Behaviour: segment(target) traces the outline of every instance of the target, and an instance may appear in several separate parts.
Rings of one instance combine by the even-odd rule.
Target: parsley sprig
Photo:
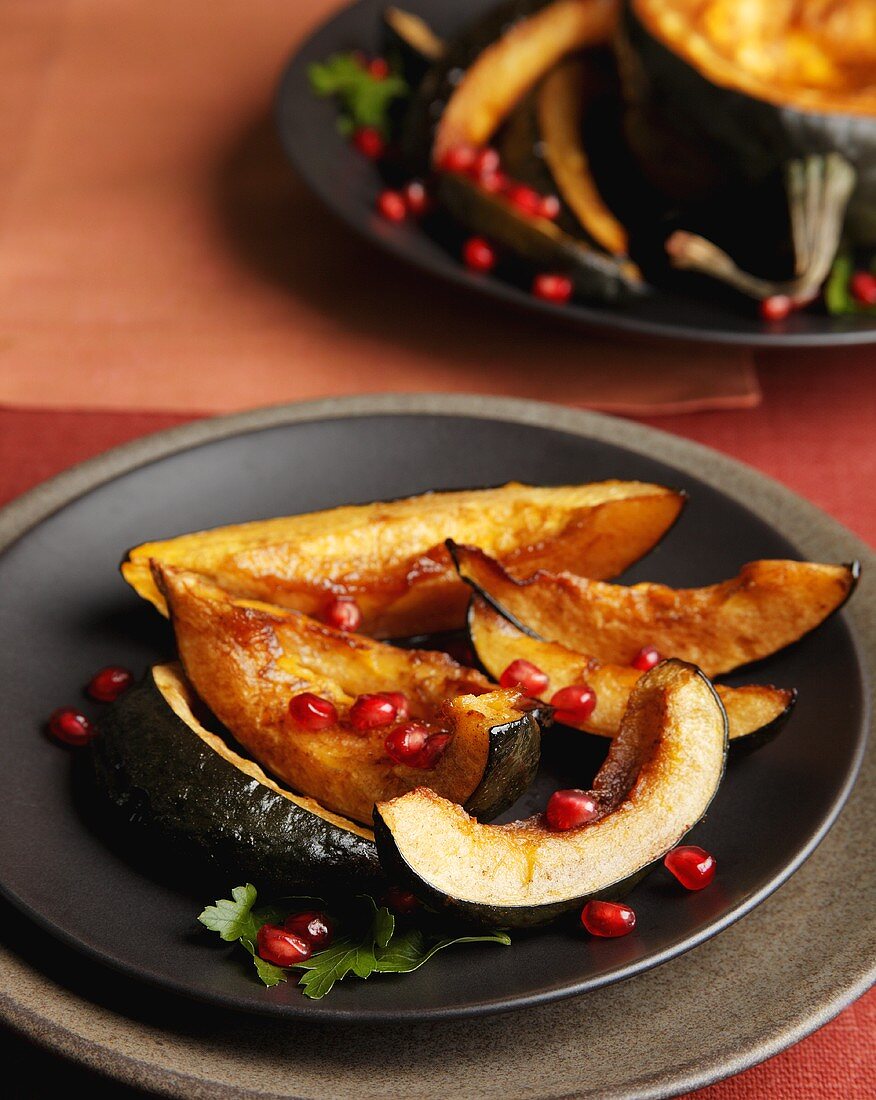
[[[332,55],[325,62],[312,64],[307,71],[311,86],[316,95],[324,97],[334,96],[338,99],[341,110],[338,121],[339,130],[346,135],[361,127],[372,127],[380,131],[383,136],[387,136],[390,128],[389,111],[393,101],[408,95],[409,89],[403,78],[395,73],[379,78],[371,75],[353,53]]]
[[[856,269],[855,259],[849,251],[841,251],[836,256],[824,288],[824,299],[827,310],[832,316],[855,315],[876,316],[876,307],[868,306],[857,301],[851,293],[851,281]],[[876,274],[876,258],[869,264],[869,270]]]
[[[439,951],[454,944],[473,942],[487,942],[510,945],[510,938],[505,932],[494,932],[481,935],[447,937],[431,936],[418,927],[398,928],[393,914],[367,896],[361,896],[357,913],[351,916],[348,930],[328,948],[316,953],[295,967],[305,972],[297,982],[305,995],[313,999],[320,999],[330,992],[335,983],[351,975],[365,980],[374,973],[409,973],[423,965]],[[226,942],[237,941],[252,957],[258,976],[266,986],[271,987],[287,980],[289,972],[259,958],[255,947],[259,928],[266,923],[280,923],[291,913],[313,903],[314,899],[290,899],[286,907],[273,906],[254,909],[258,892],[252,884],[233,888],[231,899],[220,899],[205,908],[197,919]]]

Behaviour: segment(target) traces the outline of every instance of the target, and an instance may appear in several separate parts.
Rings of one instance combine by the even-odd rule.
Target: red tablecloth
[[[713,412],[659,419],[656,424],[729,453],[782,480],[872,542],[876,533],[872,486],[876,480],[876,408],[872,399],[870,370],[863,364],[833,376],[818,370],[814,363],[805,368],[788,355],[762,374],[766,400],[760,408],[745,412]],[[696,1094],[704,1100],[755,1100],[765,1096],[842,1100],[873,1095],[876,1066],[876,992],[871,992],[810,1038],[759,1067]],[[134,437],[184,422],[188,417],[168,414],[98,413],[0,408],[0,504],[77,461]]]

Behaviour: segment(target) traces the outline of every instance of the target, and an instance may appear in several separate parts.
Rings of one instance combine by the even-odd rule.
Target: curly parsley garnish
[[[373,127],[386,137],[390,128],[389,110],[392,102],[409,94],[408,85],[402,77],[392,72],[383,77],[374,77],[353,53],[332,55],[325,62],[312,64],[308,71],[311,87],[316,94],[323,97],[333,96],[337,98],[341,111],[338,122],[339,131],[347,135],[360,128]]]

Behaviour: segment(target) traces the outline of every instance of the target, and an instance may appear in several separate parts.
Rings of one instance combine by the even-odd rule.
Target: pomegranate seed
[[[403,692],[385,692],[381,694],[390,701],[395,708],[397,717],[402,720],[406,719],[409,715],[410,711],[410,706],[407,697]]]
[[[354,599],[346,596],[339,596],[328,602],[323,609],[322,616],[322,621],[335,629],[346,632],[352,632],[358,629],[362,621],[361,611]]]
[[[504,193],[508,185],[508,179],[506,175],[500,171],[490,173],[486,173],[480,176],[477,181],[481,189],[490,194],[497,194]]]
[[[443,755],[451,739],[451,735],[445,733],[430,736],[427,740],[425,745],[411,765],[420,769],[429,770],[437,766],[440,759]]]
[[[470,170],[472,175],[479,180],[484,177],[496,175],[499,171],[501,163],[498,151],[491,147],[484,147],[476,151]]]
[[[546,195],[541,198],[539,207],[537,212],[540,216],[550,220],[554,220],[558,217],[561,208],[559,198],[555,195]]]
[[[854,298],[861,304],[867,306],[876,306],[876,275],[866,271],[858,271],[850,278],[849,287]]]
[[[388,189],[381,192],[377,201],[377,210],[386,220],[397,223],[404,221],[408,213],[404,197],[400,192]]]
[[[121,666],[107,666],[96,673],[89,682],[86,689],[89,696],[99,702],[112,702],[122,695],[133,683],[133,674],[127,669]]]
[[[694,891],[705,888],[713,881],[716,871],[716,861],[712,855],[698,846],[680,846],[669,852],[664,859],[664,865],[686,889]]]
[[[283,929],[299,937],[311,945],[313,949],[322,950],[330,945],[334,937],[334,930],[333,926],[323,913],[316,911],[307,911],[289,917],[284,921]]]
[[[652,644],[642,647],[631,662],[632,667],[641,671],[648,671],[656,666],[663,659],[658,650]]]
[[[408,212],[415,217],[420,217],[426,214],[431,206],[431,201],[425,186],[420,180],[411,180],[401,189]]]
[[[768,321],[779,321],[787,318],[794,308],[794,303],[790,297],[783,295],[774,295],[761,301],[759,308],[761,319]]]
[[[386,726],[397,719],[397,709],[389,695],[382,694],[361,694],[355,701],[350,710],[350,722],[357,731],[365,731]]]
[[[465,173],[471,171],[478,153],[477,148],[469,144],[459,144],[448,149],[443,155],[438,164],[439,169],[446,172]]]
[[[549,273],[543,273],[536,276],[533,282],[532,291],[534,296],[543,300],[559,304],[565,304],[571,298],[573,291],[572,281],[565,275]]]
[[[259,956],[265,961],[277,966],[285,968],[308,959],[312,953],[312,947],[305,939],[277,925],[265,924],[257,932],[257,948]]]
[[[624,904],[604,901],[590,901],[584,907],[581,914],[581,921],[586,930],[595,936],[612,938],[626,935],[634,929],[636,922],[636,916],[634,910]]]
[[[555,709],[554,715],[555,720],[563,724],[576,724],[585,722],[593,712],[596,706],[596,693],[586,684],[570,685],[558,691],[551,697],[551,704]]]
[[[289,712],[291,716],[298,724],[312,731],[318,731],[323,730],[337,723],[338,719],[337,711],[334,705],[328,700],[310,692],[304,692],[293,697],[289,703]]]
[[[489,272],[496,264],[496,254],[494,249],[485,239],[478,237],[472,237],[465,242],[463,253],[464,262],[469,269],[476,272]]]
[[[505,194],[509,201],[522,212],[531,215],[539,215],[543,197],[535,190],[523,184],[515,183],[506,188]]]
[[[518,659],[511,662],[500,676],[500,686],[507,689],[518,687],[530,695],[537,696],[546,690],[549,684],[549,677],[533,663],[523,659]]]
[[[360,127],[354,131],[352,141],[355,148],[366,157],[373,160],[378,160],[385,154],[386,143],[380,132],[375,127]]]
[[[545,814],[548,826],[553,831],[564,831],[578,827],[594,820],[599,814],[598,804],[592,796],[580,789],[568,789],[554,792],[548,802]]]
[[[367,68],[370,75],[377,80],[384,80],[390,75],[390,66],[387,60],[381,57],[375,57],[368,63]]]
[[[414,894],[393,885],[388,888],[382,899],[382,904],[397,913],[402,914],[409,914],[414,912],[420,907],[420,903]]]
[[[58,708],[51,714],[48,724],[50,733],[59,741],[74,746],[82,746],[88,743],[97,732],[95,727],[84,714],[71,707]]]
[[[385,742],[385,746],[387,753],[393,761],[399,764],[417,766],[414,762],[427,743],[429,736],[429,731],[423,726],[417,723],[406,723],[398,726],[387,735]]]

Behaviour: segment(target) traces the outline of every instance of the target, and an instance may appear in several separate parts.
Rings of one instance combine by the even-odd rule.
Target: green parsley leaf
[[[490,942],[510,946],[511,938],[504,932],[496,932],[475,936],[465,936],[446,938],[429,944],[421,931],[413,929],[394,936],[386,948],[379,953],[376,969],[381,972],[408,973],[419,968],[440,951],[455,944],[479,942]]]
[[[218,899],[213,906],[206,907],[197,919],[210,930],[218,932],[222,940],[229,942],[245,937],[255,940],[259,925],[255,925],[251,912],[257,897],[257,892],[253,884],[232,888],[232,899]]]
[[[260,979],[269,988],[287,980],[287,975],[285,970],[262,959],[257,953],[254,942],[246,938],[241,938],[239,942],[248,952],[252,956],[254,965]]]
[[[853,255],[847,251],[841,251],[836,256],[824,287],[824,297],[825,305],[829,313],[834,316],[855,315],[876,316],[876,307],[868,306],[856,300],[851,292],[850,281],[857,268]],[[871,272],[876,273],[876,258],[869,264]]]
[[[376,78],[358,62],[353,54],[335,54],[322,63],[314,63],[307,69],[312,90],[320,97],[336,96],[342,109],[339,125],[344,133],[360,127],[374,127],[385,135],[389,129],[389,110],[393,101],[409,94],[408,85],[399,75],[392,73],[383,78]]]

